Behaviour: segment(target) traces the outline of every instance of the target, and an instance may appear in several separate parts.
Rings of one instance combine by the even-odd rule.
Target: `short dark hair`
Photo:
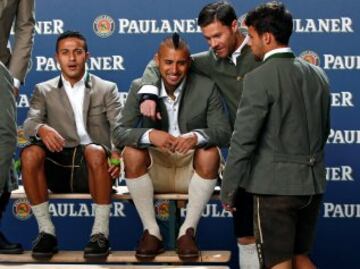
[[[253,10],[248,13],[245,20],[245,24],[249,27],[251,26],[255,28],[256,32],[260,35],[267,32],[273,34],[277,42],[281,44],[288,45],[290,37],[292,33],[293,25],[293,21],[291,13],[288,11],[282,3],[275,1],[260,5]]]
[[[220,21],[223,25],[227,26],[231,26],[234,20],[237,20],[237,16],[235,11],[234,9],[230,4],[225,1],[216,1],[218,2],[211,3],[202,8],[202,9],[199,14],[198,18],[198,22],[197,22],[200,27],[204,27],[216,21]]]
[[[173,33],[173,34],[166,37],[163,40],[160,44],[159,49],[159,53],[161,47],[165,46],[169,48],[172,48],[176,50],[186,50],[190,55],[190,50],[188,45],[184,39],[182,39],[178,33]]]
[[[69,38],[77,38],[83,41],[84,41],[84,49],[86,53],[88,50],[86,38],[79,32],[77,31],[69,31],[71,30],[61,33],[58,37],[56,43],[56,52],[58,52],[59,46],[59,42],[64,39]]]

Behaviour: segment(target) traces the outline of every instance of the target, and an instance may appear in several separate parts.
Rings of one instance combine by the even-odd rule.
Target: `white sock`
[[[190,180],[188,194],[189,192],[189,200],[187,206],[185,221],[180,228],[178,237],[184,235],[187,229],[192,227],[196,232],[196,228],[201,217],[201,215],[213,192],[216,185],[216,179],[205,179],[201,177],[195,172]]]
[[[151,235],[153,235],[162,240],[162,238],[159,227],[156,221],[154,206],[154,191],[152,182],[150,177],[148,173],[147,173],[137,178],[131,179],[125,179],[128,188],[141,220],[143,225],[143,229],[145,230],[147,229]]]
[[[260,269],[260,265],[256,246],[256,243],[244,245],[238,243],[239,253],[239,263],[240,269]]]
[[[97,234],[100,233],[104,234],[105,237],[108,238],[109,232],[109,220],[110,214],[111,204],[95,204],[94,206],[95,216],[94,223],[92,229],[91,235]]]
[[[37,205],[32,205],[32,210],[38,224],[38,228],[39,232],[44,232],[56,236],[55,229],[55,228],[51,220],[50,214],[49,211],[49,202],[47,201]]]

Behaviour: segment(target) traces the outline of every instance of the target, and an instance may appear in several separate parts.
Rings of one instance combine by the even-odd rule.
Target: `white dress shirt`
[[[85,90],[85,82],[86,72],[82,79],[74,84],[73,87],[61,74],[61,79],[62,79],[65,91],[68,97],[74,113],[76,125],[77,133],[80,139],[80,144],[84,144],[83,145],[91,143],[92,141],[87,132],[84,124],[83,113],[83,106]]]

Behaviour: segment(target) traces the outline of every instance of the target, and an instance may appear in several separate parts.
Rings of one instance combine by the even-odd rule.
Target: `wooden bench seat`
[[[0,263],[37,263],[41,262],[50,263],[81,263],[90,262],[99,263],[103,262],[110,263],[135,263],[144,262],[136,259],[134,251],[114,251],[110,254],[106,260],[85,260],[83,257],[83,251],[60,251],[51,258],[51,260],[37,260],[33,259],[31,255],[31,251],[26,251],[22,254],[17,255],[5,254],[0,254]],[[191,260],[190,263],[225,263],[229,262],[231,254],[230,251],[201,251],[200,257],[196,260]],[[179,258],[175,251],[167,251],[157,256],[152,260],[148,262],[155,263],[161,263],[180,264],[184,262]]]
[[[205,265],[182,266],[176,265],[178,266],[160,265],[106,265],[106,268],[104,265],[88,264],[85,265],[77,264],[21,264],[11,264],[11,269],[50,269],[48,268],[55,269],[112,269],[230,269],[226,266],[213,266],[209,265],[203,266]],[[9,265],[0,265],[0,269],[9,269]]]
[[[69,193],[59,194],[49,193],[49,198],[52,199],[91,199],[91,195],[82,193]],[[160,200],[170,200],[183,201],[188,200],[188,194],[169,193],[165,194],[155,194],[153,198]],[[126,186],[119,186],[114,189],[115,192],[112,196],[113,199],[118,200],[131,200],[131,197]],[[19,199],[26,198],[26,195],[23,187],[21,186],[16,190],[11,193],[11,198],[15,199]],[[219,199],[219,187],[215,187],[214,196],[213,194],[212,199]]]
[[[31,264],[12,264],[10,269],[50,269],[48,268],[55,269],[105,269],[103,268],[110,269],[230,269],[226,266],[206,266],[202,265],[192,266],[182,266],[176,265],[178,266],[156,265],[106,265],[106,267],[103,265],[90,265],[88,264],[84,265],[76,264],[78,265],[70,264]],[[8,265],[0,265],[0,269],[9,269]]]

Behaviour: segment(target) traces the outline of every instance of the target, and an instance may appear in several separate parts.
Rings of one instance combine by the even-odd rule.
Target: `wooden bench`
[[[144,261],[137,260],[134,251],[112,251],[106,260],[99,260],[95,259],[87,260],[83,258],[83,251],[60,251],[51,258],[51,260],[37,260],[33,259],[31,255],[31,251],[27,251],[22,254],[17,255],[5,254],[0,254],[0,263],[44,263],[48,262],[55,263],[81,263],[90,262],[99,263],[103,262],[110,263],[144,263]],[[230,251],[201,251],[199,259],[188,261],[194,263],[225,263],[229,262],[230,258]],[[163,263],[180,264],[184,262],[179,259],[175,251],[168,251],[156,256],[154,259],[146,261],[145,262],[158,263]]]
[[[46,262],[57,263],[84,263],[90,261],[83,258],[83,251],[61,251],[57,254],[53,256],[51,260],[47,260],[41,261],[33,259],[30,251],[26,251],[24,254],[16,255],[12,255],[0,254],[0,263],[42,263]],[[177,208],[184,206],[188,198],[188,194],[155,194],[154,198],[158,200],[167,200],[175,202],[175,207],[174,205],[169,209],[170,215],[169,223],[170,229],[170,235],[173,245],[175,245],[176,237],[176,225],[177,217],[170,217],[175,214]],[[229,262],[231,255],[231,251],[218,250],[220,251],[202,251],[199,259],[188,261],[192,263],[225,263]],[[89,262],[100,263],[136,263],[143,262],[136,259],[134,251],[113,251],[106,260],[94,260]],[[175,251],[167,251],[157,256],[152,260],[147,262],[155,263],[178,264],[184,263],[184,261],[180,260]],[[90,194],[81,194],[77,193],[65,194],[57,194],[49,193],[49,199],[83,199],[81,200],[91,199]],[[131,200],[131,197],[126,186],[118,186],[115,193],[111,196],[115,200]],[[23,188],[20,188],[12,193],[11,197],[14,199],[26,199],[26,195]],[[218,189],[216,189],[213,196],[213,199],[218,199]],[[155,267],[158,268],[167,268],[165,267]]]
[[[104,265],[100,265],[88,264],[84,265],[78,264],[74,265],[74,264],[20,264],[11,264],[11,269],[50,269],[48,268],[55,269],[105,269]],[[106,269],[164,269],[230,269],[226,266],[206,266],[202,265],[198,266],[180,266],[152,265],[106,265]],[[9,269],[9,265],[0,265],[0,269]]]
[[[91,194],[75,193],[59,194],[53,193],[49,193],[49,199],[81,199],[85,200],[87,199],[91,199]],[[158,200],[165,200],[186,201],[188,198],[188,194],[179,194],[169,193],[167,194],[154,194],[154,198]],[[113,190],[116,192],[112,194],[112,199],[117,200],[131,200],[131,197],[126,186],[118,186]],[[17,199],[22,199],[27,198],[24,190],[21,185],[17,190],[13,191],[10,198]],[[218,199],[220,187],[215,187],[214,193],[211,199]]]

